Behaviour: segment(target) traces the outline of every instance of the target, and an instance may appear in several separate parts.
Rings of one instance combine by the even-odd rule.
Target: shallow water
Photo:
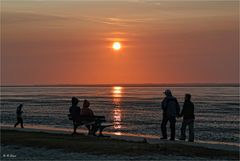
[[[160,106],[161,101],[164,97],[163,92],[167,87],[1,87],[1,123],[6,124],[13,124],[16,120],[16,108],[20,103],[24,103],[23,110],[24,123],[31,125],[45,125],[51,127],[71,128],[71,121],[68,120],[67,116],[72,96],[77,96],[80,100],[80,108],[84,99],[88,99],[91,104],[90,108],[94,111],[95,115],[104,115],[109,122],[114,122],[115,125],[111,128],[108,128],[108,131],[147,135],[160,136],[160,125],[162,117],[162,112]],[[183,104],[185,93],[191,93],[195,108],[196,121],[195,122],[195,134],[197,140],[205,140],[227,142],[239,142],[239,92],[237,87],[173,87],[171,89],[181,105]],[[181,123],[181,119],[178,119],[176,127],[177,131],[177,137],[179,137]]]

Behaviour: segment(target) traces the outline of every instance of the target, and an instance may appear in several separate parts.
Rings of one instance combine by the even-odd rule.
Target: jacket
[[[69,111],[74,121],[81,119],[80,118],[80,114],[81,110],[80,107],[76,106],[71,106],[69,109]]]
[[[190,101],[185,101],[183,107],[182,111],[181,112],[180,116],[183,116],[183,119],[195,119],[194,112],[194,104]]]
[[[166,96],[162,102],[161,106],[163,110],[163,116],[166,117],[174,117],[178,116],[180,111],[180,107],[178,102],[176,98],[172,96],[167,96],[167,98]]]

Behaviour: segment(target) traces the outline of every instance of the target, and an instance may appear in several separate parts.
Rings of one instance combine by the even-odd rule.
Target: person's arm
[[[195,120],[194,108],[195,108],[193,103],[192,102],[193,113],[193,117]]]
[[[195,108],[193,103],[192,102],[193,113],[194,115],[194,108]]]
[[[16,113],[19,115],[20,113],[21,115],[21,110],[18,108]]]
[[[166,110],[167,102],[166,98],[165,97],[161,104],[162,111],[163,109],[165,111]]]
[[[94,116],[94,114],[92,110],[90,108],[90,115],[93,116]]]
[[[184,104],[182,110],[179,116],[182,117],[183,117],[183,116],[185,112],[185,102]]]
[[[179,116],[180,112],[180,106],[176,98],[176,106],[177,116]]]

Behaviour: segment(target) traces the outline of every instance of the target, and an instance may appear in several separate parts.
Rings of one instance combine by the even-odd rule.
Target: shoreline
[[[212,147],[194,146],[195,143],[189,144],[183,144],[177,141],[159,141],[157,144],[142,140],[127,140],[121,139],[100,137],[86,136],[83,133],[73,137],[69,134],[57,133],[49,133],[41,131],[32,132],[20,129],[1,129],[1,149],[13,149],[12,154],[15,155],[16,149],[32,148],[36,151],[40,150],[45,149],[45,151],[52,150],[62,150],[61,154],[66,154],[72,153],[93,155],[97,158],[103,156],[107,156],[111,158],[120,157],[125,157],[124,161],[132,158],[141,157],[141,160],[147,160],[154,156],[155,160],[163,159],[163,155],[166,158],[163,160],[176,160],[180,158],[181,160],[185,157],[189,157],[190,160],[193,160],[201,158],[206,160],[210,159],[239,160],[239,151],[227,149],[215,149]],[[18,148],[14,148],[15,145]]]
[[[209,141],[196,140],[195,142],[182,141],[178,140],[173,141],[165,140],[160,140],[159,137],[155,136],[147,135],[140,135],[124,133],[107,132],[103,132],[104,135],[110,136],[111,139],[122,140],[122,141],[141,142],[145,142],[151,144],[177,144],[185,146],[190,146],[202,148],[208,148],[217,150],[232,151],[238,152],[240,149],[240,144],[236,143],[223,142]],[[38,132],[43,133],[54,134],[71,135],[72,131],[72,128],[56,128],[44,126],[40,126],[36,127],[26,125],[24,129],[19,128],[15,128],[11,126],[7,125],[2,125],[1,123],[0,129],[3,130],[9,130],[23,132]],[[85,135],[87,135],[87,131],[81,128],[77,130],[80,134]]]
[[[113,132],[104,131],[103,134],[115,139],[130,141],[142,141],[144,140],[151,144],[158,144],[162,142],[167,142],[172,143],[171,141],[165,140],[159,140],[160,136],[154,135],[133,134],[129,133]],[[40,132],[56,134],[71,134],[73,130],[72,128],[65,128],[51,127],[43,125],[38,126],[36,127],[32,125],[26,125],[25,124],[24,129],[18,128],[14,128],[13,126],[6,124],[1,124],[0,127],[1,130],[16,130],[28,132]],[[228,150],[236,151],[240,149],[240,145],[239,143],[227,142],[211,141],[195,140],[194,143],[186,141],[182,141],[177,139],[173,142],[186,145],[209,147],[217,149]],[[87,135],[87,131],[88,132],[85,128],[82,127],[77,129],[77,132],[81,134]]]

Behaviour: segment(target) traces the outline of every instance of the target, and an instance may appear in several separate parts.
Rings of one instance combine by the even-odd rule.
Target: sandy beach
[[[194,143],[190,143],[181,141],[162,141],[156,138],[137,136],[107,134],[111,138],[102,138],[85,136],[86,132],[81,130],[79,135],[75,137],[70,136],[72,130],[55,129],[33,128],[27,127],[24,129],[18,129],[9,127],[5,125],[6,126],[1,126],[1,160],[76,160],[239,160],[239,145],[235,144],[223,144],[214,142],[204,142],[198,141]]]
[[[97,161],[113,160],[117,161],[118,160],[208,160],[207,158],[199,157],[178,156],[170,155],[163,155],[157,154],[153,155],[137,156],[114,155],[103,155],[105,154],[97,155],[85,153],[67,152],[63,150],[56,149],[38,148],[25,147],[21,146],[9,145],[11,146],[2,146],[2,154],[12,154],[14,150],[14,156],[6,157],[5,158],[1,157],[1,160],[10,160],[8,159],[17,160],[99,160]]]

